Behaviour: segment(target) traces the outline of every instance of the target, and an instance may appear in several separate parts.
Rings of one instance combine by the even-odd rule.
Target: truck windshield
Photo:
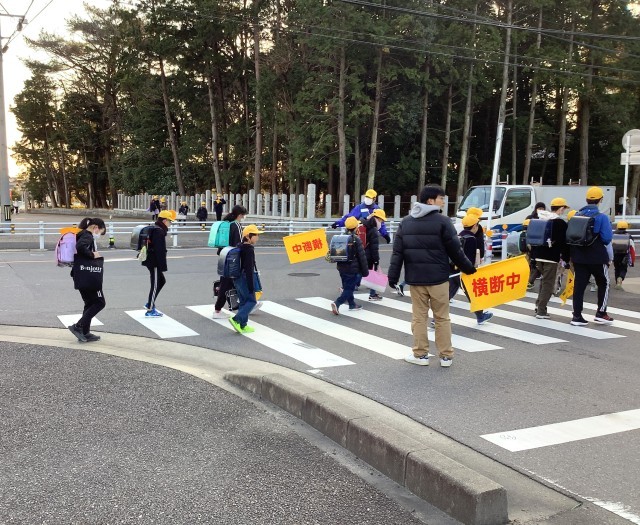
[[[464,196],[458,210],[464,212],[473,206],[481,209],[485,212],[489,210],[489,202],[491,190],[491,186],[476,186],[469,189]],[[500,206],[505,194],[506,188],[497,186],[495,189],[494,206],[492,211],[496,211]]]

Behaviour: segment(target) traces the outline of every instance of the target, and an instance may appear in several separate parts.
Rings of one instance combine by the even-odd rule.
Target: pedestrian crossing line
[[[527,342],[538,345],[546,344],[563,343],[568,341],[565,340],[515,328],[496,324],[478,325],[475,316],[462,316],[450,313],[450,319],[453,324],[496,335]],[[482,347],[484,344],[475,339],[472,339],[452,334],[452,341],[454,348],[458,348],[470,352],[498,349],[502,349],[501,347],[487,348]],[[387,306],[405,312],[411,313],[412,309],[410,304],[405,302],[386,298],[382,301],[375,304],[378,306]],[[468,349],[460,346],[460,340],[471,348]],[[365,299],[367,294],[357,294],[357,296],[362,295]],[[468,302],[465,309],[469,308]],[[459,340],[457,345],[455,340]]]
[[[640,325],[638,324],[626,321],[620,320],[616,318],[611,326],[617,328],[625,329],[631,331],[640,332]],[[547,306],[547,313],[571,319],[573,315],[571,311],[564,309]],[[524,301],[510,301],[509,305],[520,308],[530,309],[533,305]],[[594,326],[598,324],[594,322]]]
[[[128,315],[163,339],[168,338],[172,338],[192,336],[200,335],[188,327],[171,318],[165,314],[161,317],[154,318],[144,316],[147,310],[143,309],[142,310],[126,311]]]
[[[605,331],[591,329],[584,327],[571,325],[567,323],[550,320],[540,319],[535,318],[535,316],[522,314],[498,308],[491,308],[490,311],[494,314],[494,318],[499,317],[525,324],[537,326],[543,330],[553,330],[596,339],[607,339],[622,338],[626,336]],[[469,303],[456,300],[452,300],[451,306],[456,308],[469,309]]]
[[[263,325],[256,323],[251,318],[250,325],[255,329],[254,333],[246,334],[242,336],[314,368],[324,368],[351,365],[355,363],[324,350],[308,344]],[[206,305],[186,306],[192,311],[230,330],[235,331],[227,319],[213,319],[214,304]]]
[[[607,312],[614,315],[620,315],[636,319],[640,319],[640,312],[613,307],[607,306]],[[584,309],[589,310],[597,311],[598,306],[594,303],[584,302],[583,305]],[[526,296],[533,299],[537,299],[538,295],[537,293],[527,292]],[[560,298],[553,296],[555,297],[551,297],[550,302],[563,304]],[[567,307],[572,307],[572,300],[568,299],[566,303]]]
[[[67,327],[71,325],[76,323],[82,316],[81,312],[77,314],[57,315],[57,316],[64,326]],[[98,320],[95,316],[91,321],[91,326],[103,326],[103,323]]]
[[[304,313],[271,301],[264,301],[261,311],[281,318],[287,321],[310,329],[320,333],[343,341],[359,348],[363,348],[394,359],[402,359],[412,353],[412,348],[365,332],[360,331]]]
[[[505,432],[484,435],[480,437],[512,452],[527,450],[603,436],[640,429],[640,409],[626,411],[540,426]]]
[[[374,312],[370,310],[361,310],[357,312],[351,312],[345,311],[340,314],[359,319],[376,325],[382,327],[398,331],[407,334],[412,334],[411,323],[400,319]],[[483,343],[473,339],[452,334],[452,346],[456,349],[468,352],[475,352],[504,349],[501,347],[487,343]],[[330,311],[331,300],[320,297],[312,297],[308,298],[300,298],[299,301]],[[435,332],[429,331],[427,335],[430,341],[435,342]],[[375,305],[377,306],[386,306],[381,303],[390,303],[394,300],[385,300]],[[398,302],[402,305],[406,305],[406,303]]]

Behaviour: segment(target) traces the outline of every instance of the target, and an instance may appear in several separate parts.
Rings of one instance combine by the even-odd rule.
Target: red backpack
[[[355,235],[360,238],[361,241],[364,249],[367,245],[367,232],[366,227],[362,224],[360,224],[354,231]]]

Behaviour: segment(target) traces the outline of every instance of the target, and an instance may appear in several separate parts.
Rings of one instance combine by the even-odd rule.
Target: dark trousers
[[[348,303],[350,308],[356,307],[354,296],[354,292],[359,279],[361,278],[360,274],[355,274],[340,272],[339,271],[342,283],[342,293],[335,301],[336,306],[339,307],[346,302]]]
[[[597,295],[598,312],[605,313],[607,306],[609,287],[608,264],[574,264],[574,280],[573,307],[573,315],[576,317],[581,315],[583,308],[584,294],[590,278],[593,275],[598,290]]]
[[[148,299],[148,308],[151,309],[155,308],[155,304],[157,297],[164,286],[166,282],[163,272],[159,271],[156,267],[150,267],[148,268],[150,275],[150,289]]]
[[[86,336],[90,331],[91,320],[107,305],[103,295],[102,290],[94,291],[96,290],[86,290],[80,289],[80,293],[84,302],[84,307],[82,316],[76,325]]]
[[[240,324],[241,328],[243,328],[247,325],[249,318],[251,312],[257,303],[255,296],[255,292],[250,292],[245,274],[243,270],[241,277],[233,279],[233,284],[237,292],[239,301],[239,307],[237,312],[233,318],[233,320]]]
[[[456,276],[449,279],[449,300],[451,301],[455,296],[460,288],[462,287],[463,291],[469,300],[469,296],[466,290],[462,285],[460,276]],[[484,310],[479,310],[474,312],[477,319],[480,319],[484,314]]]
[[[628,254],[614,254],[614,258],[613,262],[614,266],[615,279],[621,278],[623,281],[626,277],[628,266],[627,260],[629,256]]]
[[[216,302],[214,307],[215,311],[220,311],[225,304],[227,298],[226,293],[234,288],[234,284],[233,279],[226,277],[220,277],[220,285]]]
[[[215,211],[217,221],[221,221],[222,219],[222,211]]]

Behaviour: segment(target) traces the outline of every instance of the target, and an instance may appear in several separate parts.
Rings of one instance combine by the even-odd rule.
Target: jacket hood
[[[561,218],[560,216],[553,212],[544,210],[540,210],[538,213],[538,218],[544,220],[551,220]]]
[[[600,213],[598,206],[594,204],[592,204],[584,207],[579,210],[578,215],[590,217],[592,217]]]
[[[441,212],[441,207],[434,205],[430,205],[416,202],[411,210],[410,215],[415,218],[423,217],[430,213],[437,212]]]

